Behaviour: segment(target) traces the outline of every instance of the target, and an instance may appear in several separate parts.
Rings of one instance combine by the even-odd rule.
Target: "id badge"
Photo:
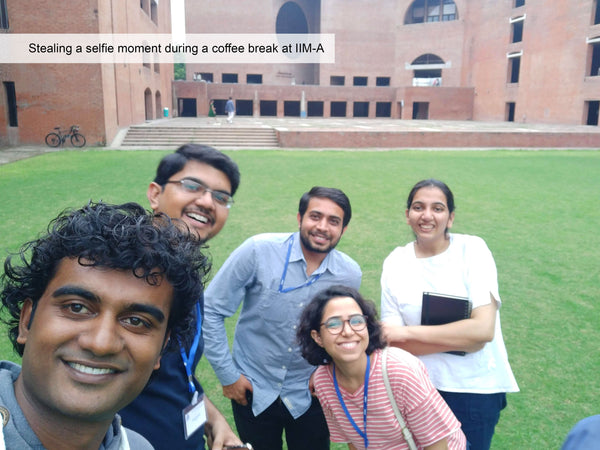
[[[184,427],[184,435],[186,440],[199,429],[203,426],[207,419],[204,398],[204,394],[198,397],[197,392],[190,405],[183,409],[182,411]]]

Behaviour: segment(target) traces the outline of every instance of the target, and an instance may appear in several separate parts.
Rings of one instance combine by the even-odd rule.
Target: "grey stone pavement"
[[[312,129],[361,130],[367,132],[375,130],[386,131],[418,132],[422,131],[451,133],[467,131],[477,133],[493,132],[568,133],[600,133],[600,127],[579,125],[535,124],[508,122],[445,121],[437,120],[362,119],[356,118],[294,118],[236,117],[233,124],[227,124],[225,116],[219,116],[215,119],[206,117],[160,119],[146,122],[140,125],[149,127],[156,126],[183,127],[266,127],[284,130],[308,130]],[[0,165],[50,152],[73,150],[69,144],[56,149],[48,147],[41,142],[40,145],[31,145],[0,147]],[[126,130],[124,128],[110,145],[102,148],[108,150],[121,149],[120,143]]]

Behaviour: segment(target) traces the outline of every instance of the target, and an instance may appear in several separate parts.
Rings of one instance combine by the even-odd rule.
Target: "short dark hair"
[[[154,181],[160,186],[164,187],[171,176],[182,170],[188,161],[192,160],[207,164],[223,172],[228,178],[231,185],[231,195],[233,196],[239,187],[240,179],[240,174],[238,166],[231,158],[218,150],[210,146],[197,144],[185,144],[180,147],[173,153],[166,155],[159,163]]]
[[[445,195],[448,209],[450,213],[454,212],[455,208],[454,197],[452,192],[448,186],[443,182],[433,178],[420,181],[414,185],[409,194],[407,200],[407,209],[410,209],[417,191],[425,187],[435,187],[441,190],[444,195]]]
[[[354,288],[339,285],[327,288],[316,295],[304,310],[301,315],[297,333],[297,340],[299,344],[302,356],[312,365],[324,365],[329,364],[332,360],[331,356],[320,346],[314,341],[311,335],[312,330],[320,331],[323,318],[323,311],[328,302],[333,298],[344,297],[349,297],[354,299],[359,306],[363,314],[367,316],[367,326],[369,337],[369,343],[366,350],[368,356],[375,350],[384,348],[387,344],[383,338],[381,326],[379,323],[375,304],[370,300],[364,299],[360,293]]]
[[[118,270],[130,270],[137,278],[144,279],[149,285],[157,285],[165,278],[173,286],[173,297],[167,327],[175,341],[179,340],[188,341],[195,331],[192,322],[195,305],[202,295],[204,282],[211,265],[202,252],[201,242],[181,225],[173,222],[163,214],[155,215],[134,202],[118,205],[91,202],[80,209],[64,211],[49,224],[46,234],[23,245],[18,252],[8,256],[4,263],[4,273],[0,279],[3,320],[9,327],[9,337],[16,352],[22,356],[25,346],[17,342],[20,316],[24,300],[31,299],[33,315],[41,297],[56,273],[59,263],[66,258],[76,258],[81,266],[102,267]]]
[[[316,186],[309,191],[303,194],[299,203],[299,213],[301,217],[303,217],[308,207],[309,202],[313,197],[320,198],[326,198],[337,204],[344,212],[343,223],[343,227],[346,227],[350,221],[352,214],[350,202],[348,198],[344,192],[336,188],[331,188]]]

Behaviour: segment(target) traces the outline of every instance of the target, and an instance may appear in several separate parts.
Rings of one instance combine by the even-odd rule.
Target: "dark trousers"
[[[498,423],[501,410],[506,407],[506,393],[484,394],[460,393],[439,391],[441,395],[462,425],[462,429],[470,445],[470,450],[489,450],[496,425]]]
[[[330,448],[329,433],[324,415],[318,400],[314,397],[310,408],[301,416],[295,420],[279,397],[275,402],[256,417],[252,412],[251,401],[245,407],[232,400],[232,408],[235,422],[240,439],[251,444],[255,450],[282,450],[282,436],[284,429],[288,450],[326,450]]]

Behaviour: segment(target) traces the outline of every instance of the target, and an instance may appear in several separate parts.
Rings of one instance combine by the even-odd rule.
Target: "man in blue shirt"
[[[155,372],[148,385],[136,400],[120,412],[125,425],[146,437],[157,450],[205,449],[203,433],[207,435],[211,449],[220,449],[223,444],[236,444],[241,443],[229,426],[225,418],[203,393],[202,387],[194,375],[204,348],[204,342],[201,332],[201,321],[196,320],[203,312],[203,297],[197,299],[193,323],[197,333],[189,341],[181,342],[176,350],[163,354],[160,369]],[[148,187],[147,194],[151,208],[157,213],[163,213],[172,218],[182,220],[197,236],[206,241],[217,235],[225,224],[240,180],[238,165],[226,155],[211,147],[188,143],[162,159],[158,166],[155,179]],[[190,419],[184,423],[184,412]]]
[[[227,101],[225,106],[225,110],[228,116],[227,119],[228,123],[232,124],[236,111],[234,103],[231,96]]]
[[[205,338],[205,353],[223,387],[224,396],[231,399],[237,430],[242,440],[250,442],[256,450],[274,450],[282,447],[282,434],[284,429],[289,450],[316,450],[329,448],[329,435],[324,417],[318,401],[309,391],[309,379],[314,369],[301,356],[296,340],[297,321],[304,307],[317,292],[334,284],[342,284],[358,289],[361,281],[361,271],[359,265],[345,254],[334,249],[346,229],[351,217],[350,201],[343,192],[335,188],[315,187],[301,197],[297,218],[300,230],[294,233],[274,233],[257,235],[248,239],[230,255],[207,289],[203,330]],[[229,350],[224,319],[233,315],[243,302],[235,333],[232,356]]]

